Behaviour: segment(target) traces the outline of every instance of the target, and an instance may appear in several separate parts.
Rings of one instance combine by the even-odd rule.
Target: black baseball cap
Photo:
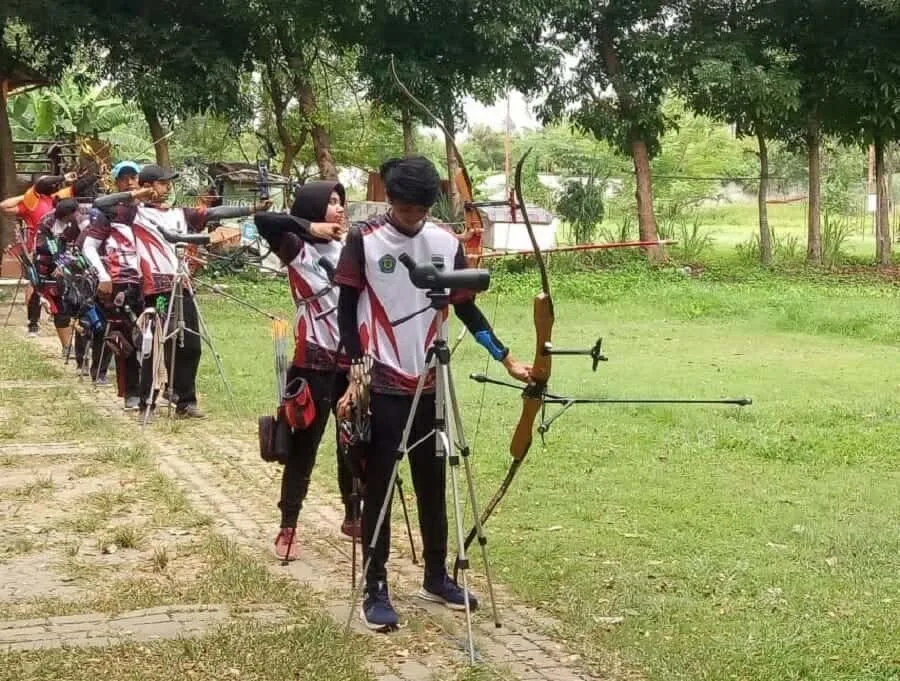
[[[160,166],[151,164],[143,166],[139,174],[138,180],[140,184],[150,183],[158,181],[165,181],[175,179],[179,177],[178,173]]]

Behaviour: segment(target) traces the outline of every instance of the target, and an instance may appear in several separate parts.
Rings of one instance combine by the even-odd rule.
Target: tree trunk
[[[659,240],[653,204],[652,189],[652,178],[648,146],[643,136],[635,136],[631,141],[631,151],[636,177],[636,195],[640,240]],[[615,49],[611,24],[605,21],[600,21],[601,47],[606,71],[618,99],[621,116],[627,121],[637,122],[635,102],[627,82],[623,76],[619,59]],[[644,249],[650,260],[660,259],[664,253],[660,247],[651,247]]]
[[[875,194],[875,149],[874,145],[870,145],[868,157],[868,173],[867,194]]]
[[[278,137],[283,150],[283,159],[280,170],[281,174],[286,177],[290,177],[296,156],[305,144],[307,132],[301,131],[299,138],[295,141],[285,119],[288,104],[284,92],[284,87],[274,64],[268,62],[265,66],[265,76],[263,80],[264,86],[268,92],[272,107],[272,112]]]
[[[647,144],[643,139],[634,139],[631,144],[631,148],[636,177],[636,198],[638,215],[640,240],[645,241],[658,240],[658,231],[653,206],[651,166]],[[660,258],[662,254],[659,247],[654,246],[646,249],[648,257],[653,260]]]
[[[291,174],[293,162],[297,151],[291,143],[287,145],[283,145],[283,158],[280,170],[280,174],[285,177],[289,177]]]
[[[408,108],[404,107],[401,109],[403,137],[404,153],[407,158],[416,154],[416,145],[414,131],[413,119],[411,113]]]
[[[767,210],[768,172],[768,155],[765,135],[757,131],[757,137],[759,149],[760,171],[758,194],[759,225],[760,233],[760,259],[762,264],[771,265],[773,258],[773,252],[770,228],[768,222]]]
[[[809,176],[808,181],[808,230],[807,259],[809,263],[822,264],[821,217],[821,141],[818,115],[814,113],[809,116],[806,138]]]
[[[314,125],[310,132],[312,139],[318,167],[320,171],[320,175],[324,179],[337,181],[339,179],[337,170],[331,150],[331,144],[330,137],[324,127],[320,125]]]
[[[445,137],[445,148],[448,171],[449,196],[452,208],[455,214],[463,215],[463,209],[459,190],[456,183],[456,176],[459,170],[459,166],[455,151],[454,140],[450,137]],[[443,123],[451,136],[455,133],[455,125],[452,114],[445,113]]]
[[[12,133],[7,111],[7,99],[8,81],[0,76],[0,198],[6,198],[15,194],[16,184],[15,160]],[[3,251],[14,239],[14,221],[0,215],[0,263],[2,263]]]
[[[885,159],[885,143],[880,137],[876,137],[874,146],[875,152],[876,215],[876,235],[877,257],[881,266],[890,264],[892,247],[888,200],[888,188],[886,184]]]
[[[308,124],[309,133],[312,139],[316,161],[322,178],[329,180],[338,180],[338,175],[331,148],[331,141],[328,132],[321,124],[316,122],[317,118],[317,106],[315,94],[310,84],[304,81],[298,88],[298,99],[301,110]]]
[[[147,104],[141,103],[141,107],[147,123],[149,127],[155,151],[156,164],[166,168],[170,168],[171,164],[168,144],[167,133],[163,125],[155,108]]]
[[[291,176],[295,159],[300,150],[304,147],[308,132],[302,131],[299,137],[296,141],[291,138],[289,134],[285,137],[279,136],[282,142],[283,150],[283,158],[280,171],[282,176],[287,177]]]

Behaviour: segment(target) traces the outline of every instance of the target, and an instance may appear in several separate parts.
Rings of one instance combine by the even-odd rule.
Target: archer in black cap
[[[178,178],[180,174],[170,169],[164,168],[158,165],[151,165],[144,165],[139,174],[139,184],[143,185],[158,182],[167,182]]]

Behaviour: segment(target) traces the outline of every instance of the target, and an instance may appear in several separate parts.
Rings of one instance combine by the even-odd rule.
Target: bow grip
[[[547,383],[550,377],[552,364],[552,356],[543,352],[544,347],[552,341],[552,330],[554,322],[554,313],[552,300],[546,292],[540,292],[533,301],[533,309],[536,339],[535,357],[531,369],[531,379],[525,388],[522,395],[523,403],[522,410],[511,441],[509,451],[514,460],[521,461],[527,454],[532,442],[532,431],[536,417],[542,406]]]

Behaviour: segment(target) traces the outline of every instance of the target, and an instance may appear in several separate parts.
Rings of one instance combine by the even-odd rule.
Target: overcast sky
[[[467,129],[479,125],[486,125],[498,131],[505,130],[506,98],[501,98],[493,106],[485,106],[470,98],[466,98],[464,105],[467,121]],[[538,128],[540,124],[531,112],[531,107],[520,93],[512,92],[510,98],[510,115],[513,125],[513,131],[524,128]],[[456,136],[458,142],[465,141],[469,129],[459,131]],[[440,132],[436,128],[424,128],[428,133],[436,135]]]

